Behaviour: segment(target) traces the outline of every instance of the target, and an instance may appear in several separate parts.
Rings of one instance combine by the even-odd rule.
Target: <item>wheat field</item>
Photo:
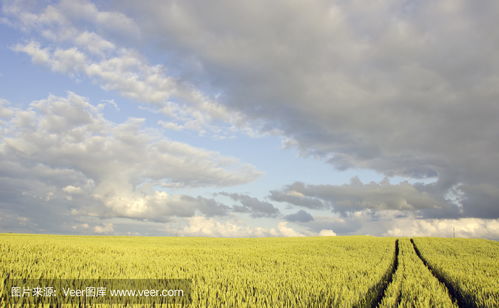
[[[120,279],[125,281],[135,279],[184,279],[190,282],[187,306],[195,307],[442,307],[457,307],[465,303],[473,307],[499,307],[499,244],[493,241],[481,240],[418,238],[413,239],[362,236],[342,237],[275,238],[203,238],[169,237],[83,236],[0,234],[1,304],[57,306],[59,298],[54,296],[49,303],[33,296],[14,298],[8,282],[18,279],[45,280],[92,280]],[[67,306],[98,303],[87,297],[76,297]],[[164,298],[152,303],[174,305]],[[122,307],[126,302],[102,304]],[[149,306],[152,302],[144,302],[141,306]]]

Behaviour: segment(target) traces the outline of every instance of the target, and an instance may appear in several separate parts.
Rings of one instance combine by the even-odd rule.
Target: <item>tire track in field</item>
[[[422,255],[420,251],[416,245],[413,239],[411,237],[410,241],[412,244],[416,254],[436,279],[438,279],[448,290],[449,294],[454,302],[461,308],[472,308],[479,307],[474,304],[466,300],[464,296],[446,279],[433,268]]]
[[[371,307],[373,308],[378,307],[382,300],[388,287],[391,283],[392,282],[394,273],[396,272],[398,268],[399,248],[399,241],[398,238],[395,242],[395,249],[393,265],[392,264],[391,268],[383,278],[380,283],[373,287],[373,289],[379,289],[378,293],[372,302]]]

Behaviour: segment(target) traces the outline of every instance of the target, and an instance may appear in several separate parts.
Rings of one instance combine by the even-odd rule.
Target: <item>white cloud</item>
[[[169,179],[173,183],[179,183],[190,186],[209,185],[230,185],[244,183],[254,179],[260,174],[251,165],[241,164],[234,158],[224,157],[217,153],[204,150],[165,138],[160,133],[144,129],[142,119],[130,119],[124,123],[116,124],[104,119],[97,108],[92,105],[84,98],[70,92],[67,97],[49,96],[47,99],[33,102],[27,110],[17,110],[11,121],[11,128],[5,137],[6,145],[33,160],[42,162],[48,165],[66,165],[75,168],[97,179],[104,178],[107,170],[110,176],[120,174],[126,177],[129,173],[155,180]]]
[[[176,229],[171,226],[167,227],[167,231],[177,235],[188,236],[198,236],[221,237],[291,237],[302,236],[304,235],[287,226],[287,222],[279,222],[276,228],[253,227],[245,225],[239,221],[235,220],[229,221],[219,221],[215,219],[201,216],[196,216],[187,219],[188,224],[186,226]]]
[[[18,44],[13,47],[14,51],[23,52],[30,56],[35,63],[47,66],[54,71],[74,76],[87,76],[103,89],[117,92],[123,96],[139,102],[150,104],[154,111],[169,117],[171,124],[164,127],[170,129],[195,131],[202,135],[209,133],[217,137],[225,137],[241,131],[254,136],[256,131],[249,126],[243,114],[231,110],[205,95],[187,82],[167,75],[164,65],[151,65],[135,50],[118,46],[95,32],[87,30],[88,24],[81,31],[77,21],[83,19],[98,26],[131,28],[138,29],[133,21],[120,12],[100,12],[94,4],[85,1],[63,1],[56,5],[50,5],[40,12],[32,12],[31,8],[15,5],[5,6],[4,12],[31,32],[38,32],[50,42],[54,42],[58,45],[71,44],[70,48],[48,46],[43,47],[41,43],[33,40],[27,43]]]
[[[424,218],[413,213],[405,213],[401,211],[383,211],[364,210],[341,215],[315,216],[313,221],[305,222],[298,224],[302,227],[305,228],[310,235],[325,233],[333,229],[335,234],[346,235],[358,235],[391,236],[395,237],[402,236],[412,237],[419,236],[450,237],[480,238],[499,239],[499,219],[463,218],[448,219],[444,218]]]
[[[67,185],[69,186],[65,186],[62,190],[67,193],[72,194],[77,194],[82,192],[82,189],[80,187],[71,185]]]
[[[299,237],[304,236],[302,233],[298,232],[290,227],[288,227],[288,222],[279,222],[278,225],[278,231],[282,236],[289,237]]]
[[[252,166],[236,159],[168,139],[159,132],[144,127],[142,119],[129,119],[122,123],[115,123],[105,119],[98,108],[89,103],[87,99],[70,92],[67,97],[50,96],[46,99],[33,102],[26,108],[9,108],[11,116],[7,119],[0,143],[0,172],[2,176],[0,181],[6,190],[4,201],[11,212],[16,210],[9,205],[8,198],[14,198],[18,204],[22,195],[25,208],[36,207],[43,209],[39,201],[52,202],[55,206],[72,207],[85,216],[122,216],[136,218],[166,219],[170,216],[193,216],[197,210],[207,215],[223,215],[227,209],[214,201],[171,194],[158,190],[159,186],[206,187],[223,187],[250,182],[262,174]]]
[[[328,229],[324,229],[319,232],[319,236],[336,236],[336,233],[332,230]]]
[[[34,63],[45,65],[54,71],[74,76],[83,75],[90,78],[103,89],[117,92],[123,96],[134,100],[153,104],[155,112],[162,114],[172,119],[174,125],[163,125],[167,128],[179,130],[191,130],[203,134],[210,133],[222,136],[231,134],[239,130],[244,131],[250,135],[256,134],[247,125],[245,118],[241,113],[231,111],[187,85],[183,84],[176,79],[166,76],[164,68],[160,65],[150,66],[133,50],[120,49],[117,54],[108,56],[102,59],[95,59],[81,50],[75,47],[65,49],[57,48],[42,48],[39,42],[32,41],[28,43],[14,45],[13,50],[25,53],[31,57]],[[103,48],[98,50],[93,52],[100,52]],[[172,102],[176,100],[181,102]]]
[[[33,62],[39,64],[45,64],[49,62],[50,60],[50,56],[49,52],[45,49],[40,48],[40,44],[39,44],[35,42],[30,42],[28,43],[23,45],[19,44],[13,47],[13,50],[17,51],[21,51],[26,53],[30,55]],[[58,65],[54,65],[54,69],[56,66],[60,66]]]
[[[104,56],[105,52],[113,50],[116,48],[114,44],[104,39],[100,36],[93,32],[84,31],[86,32],[79,33],[74,40],[75,44],[76,44],[82,48],[86,48],[91,53],[99,55]]]
[[[448,237],[481,238],[486,238],[498,240],[499,238],[499,219],[460,218],[462,219],[426,219],[424,220],[408,219],[397,220],[393,227],[388,230],[384,235],[391,236],[425,236]]]

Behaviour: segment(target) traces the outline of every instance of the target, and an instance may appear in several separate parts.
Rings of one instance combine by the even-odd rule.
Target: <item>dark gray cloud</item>
[[[489,187],[499,187],[499,120],[499,112],[497,82],[499,78],[499,32],[494,31],[498,19],[499,5],[497,1],[483,1],[479,4],[467,1],[380,1],[367,4],[359,1],[317,1],[313,3],[281,1],[253,1],[244,4],[231,1],[216,1],[208,3],[201,1],[150,1],[139,4],[129,1],[124,10],[133,17],[142,30],[142,40],[158,40],[169,54],[168,64],[181,63],[186,78],[219,90],[221,102],[254,118],[268,120],[268,128],[280,128],[304,153],[321,157],[338,168],[370,168],[389,176],[399,175],[418,178],[437,177],[440,199],[458,184],[466,195],[463,201],[463,216],[499,217],[499,198]]]
[[[284,216],[284,217],[287,221],[294,222],[303,222],[303,223],[312,221],[315,219],[309,213],[303,210],[300,210],[296,212],[296,213]]]
[[[309,197],[302,194],[295,190],[291,190],[281,191],[275,190],[270,192],[269,198],[274,201],[281,202],[285,202],[296,205],[312,209],[320,209],[325,207],[323,201],[314,197]],[[292,185],[305,185],[300,183],[296,183]]]
[[[244,194],[230,193],[219,193],[222,195],[229,197],[235,201],[239,201],[241,205],[234,205],[232,208],[234,212],[249,213],[253,217],[275,217],[280,213],[279,209],[272,204]]]
[[[202,197],[198,197],[194,198],[187,196],[183,196],[184,199],[192,200],[201,214],[203,214],[208,217],[219,216],[224,216],[229,214],[231,208],[223,204],[216,201],[217,200]]]
[[[454,213],[458,212],[460,208],[458,204],[451,204],[449,201],[434,195],[424,190],[425,185],[418,187],[407,182],[403,182],[399,184],[390,184],[387,180],[380,183],[373,183],[364,184],[357,178],[353,178],[349,184],[339,185],[309,185],[299,182],[286,186],[282,192],[275,191],[271,196],[288,196],[290,197],[278,199],[297,206],[309,208],[316,208],[315,203],[310,203],[309,200],[313,200],[322,204],[334,212],[343,213],[365,210],[386,211],[384,210],[415,211],[423,212],[428,210],[439,211],[446,211]]]

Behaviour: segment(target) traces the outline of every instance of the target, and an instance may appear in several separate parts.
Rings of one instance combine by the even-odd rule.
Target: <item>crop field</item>
[[[13,298],[7,285],[17,279],[73,280],[140,279],[185,279],[190,281],[189,302],[191,307],[421,307],[499,307],[499,243],[483,240],[418,238],[389,238],[364,236],[344,237],[275,238],[243,239],[164,237],[74,236],[0,234],[0,287],[1,293],[0,306],[7,306]],[[45,303],[33,296],[14,298],[19,307],[29,304]],[[88,297],[77,297],[68,306],[89,303]],[[103,303],[121,307],[124,303]],[[170,303],[163,298],[155,303]],[[57,298],[49,302],[57,305]],[[140,305],[148,306],[151,302],[145,302]]]
[[[449,283],[449,288],[459,296],[461,301],[466,305],[470,306],[475,304],[479,307],[499,307],[499,243],[485,240],[448,239],[438,238],[418,238],[414,240],[421,254],[436,274]]]

